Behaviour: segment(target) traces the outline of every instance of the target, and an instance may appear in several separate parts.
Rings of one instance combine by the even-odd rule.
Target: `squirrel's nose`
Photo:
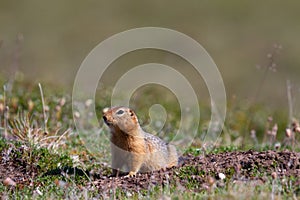
[[[107,121],[107,117],[105,116],[103,116],[103,119],[106,123]]]
[[[102,112],[103,113],[105,113],[110,109],[107,107],[103,109]]]
[[[112,123],[109,118],[108,118],[105,116],[103,116],[103,119],[106,125],[107,124],[109,127]]]

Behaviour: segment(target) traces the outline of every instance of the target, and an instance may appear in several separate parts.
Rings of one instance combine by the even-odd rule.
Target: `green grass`
[[[0,182],[0,194],[5,197],[9,197],[17,199],[30,199],[34,198],[47,199],[55,199],[76,198],[81,199],[100,198],[133,199],[149,198],[154,199],[169,197],[173,199],[201,199],[205,198],[226,199],[249,199],[250,195],[252,199],[271,198],[272,194],[276,198],[292,198],[300,193],[299,188],[296,187],[297,177],[288,177],[284,179],[273,179],[261,169],[251,171],[252,177],[264,178],[265,183],[261,184],[251,180],[240,183],[235,183],[232,178],[235,172],[232,168],[226,170],[226,180],[210,180],[209,177],[215,177],[214,173],[206,174],[195,167],[183,167],[175,171],[176,176],[186,181],[186,187],[182,187],[179,183],[171,182],[163,186],[154,186],[146,190],[135,192],[125,191],[119,188],[100,194],[93,185],[93,180],[87,174],[92,171],[101,171],[102,174],[108,175],[112,172],[105,164],[109,150],[100,147],[98,155],[88,152],[76,131],[72,119],[71,100],[70,95],[63,94],[49,88],[45,89],[44,95],[47,111],[42,105],[40,92],[37,86],[25,86],[23,82],[14,84],[16,89],[9,96],[1,92],[0,103],[9,107],[9,117],[5,119],[6,111],[1,111],[0,126],[1,124],[0,151],[2,156],[10,149],[9,159],[19,160],[36,169],[38,176],[30,183],[13,187]],[[230,115],[225,124],[226,129],[223,133],[218,144],[212,149],[204,149],[201,145],[201,141],[197,140],[184,152],[196,156],[204,154],[238,151],[253,149],[259,150],[274,149],[274,143],[269,144],[268,138],[263,142],[268,117],[271,113],[260,106],[254,106],[251,110],[257,113],[264,113],[259,121],[254,121],[257,132],[258,147],[250,137],[241,138],[247,122],[247,111],[248,107],[241,104],[228,111]],[[178,110],[169,105],[168,109],[172,114],[168,128],[162,131],[175,131],[178,127]],[[280,150],[286,149],[299,150],[299,144],[283,146],[284,135],[282,131],[278,131],[279,136],[276,141],[282,143]],[[97,110],[101,109],[110,103],[106,97],[102,97],[96,105]],[[246,140],[247,146],[233,145],[236,139]],[[138,114],[147,119],[147,108],[139,110]],[[12,140],[4,140],[3,136],[5,132],[16,138]],[[285,126],[287,122],[279,121],[273,122],[281,126]],[[43,115],[45,111],[48,119],[46,126],[44,123]],[[201,126],[197,137],[201,135],[205,127]],[[48,132],[44,133],[45,126]],[[30,94],[25,91],[30,89]],[[201,189],[204,184],[206,189]],[[144,105],[136,105],[137,108]],[[296,135],[296,141],[300,137]],[[286,127],[280,127],[281,130]]]

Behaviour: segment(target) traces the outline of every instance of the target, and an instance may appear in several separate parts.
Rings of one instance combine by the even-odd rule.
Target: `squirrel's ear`
[[[129,111],[130,115],[130,116],[134,116],[135,115],[134,111],[130,109]]]
[[[134,122],[138,123],[138,119],[134,111],[130,109],[129,112],[129,113],[131,117]]]

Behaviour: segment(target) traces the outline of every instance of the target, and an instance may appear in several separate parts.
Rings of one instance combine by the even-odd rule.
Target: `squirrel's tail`
[[[179,165],[178,164],[178,157],[177,152],[175,146],[174,146],[170,144],[168,146],[168,156],[169,154],[168,163],[168,168],[175,166]]]

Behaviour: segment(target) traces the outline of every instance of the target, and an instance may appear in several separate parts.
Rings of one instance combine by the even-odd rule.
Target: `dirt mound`
[[[246,180],[261,179],[263,183],[267,176],[273,175],[278,177],[289,176],[300,177],[300,153],[285,151],[280,152],[272,151],[257,152],[251,150],[246,152],[230,152],[197,156],[187,155],[183,157],[183,163],[179,166],[171,169],[152,172],[151,173],[139,174],[134,178],[118,177],[110,178],[112,177],[101,176],[95,181],[92,183],[101,191],[106,191],[109,189],[121,188],[125,190],[135,191],[139,191],[142,189],[148,189],[153,186],[162,185],[180,185],[185,187],[189,187],[194,184],[195,188],[198,190],[204,189],[211,180],[213,181],[221,178],[220,177],[219,173],[223,173],[227,179],[231,177],[232,181],[237,180],[248,181]]]
[[[22,146],[18,148],[17,148],[12,145],[7,149],[2,151],[0,155],[0,180],[2,183],[5,179],[9,178],[14,182],[20,187],[24,185],[28,186],[33,185],[34,178],[38,175],[38,170],[36,166],[30,163],[31,162],[27,159],[21,157],[23,156],[16,156],[19,155],[24,155],[28,154],[28,151],[26,146]],[[10,185],[9,182],[8,185]]]
[[[94,181],[88,181],[87,187],[97,188],[99,192],[106,192],[110,190],[120,189],[123,191],[136,191],[147,190],[156,186],[164,186],[175,185],[184,188],[188,188],[194,190],[204,190],[211,181],[217,181],[222,178],[219,173],[225,174],[225,180],[236,181],[260,180],[262,183],[272,176],[280,178],[293,176],[294,177],[300,177],[300,153],[288,151],[268,151],[258,152],[250,150],[245,152],[229,152],[196,156],[188,155],[183,156],[180,166],[165,170],[156,171],[143,174],[137,174],[136,178],[120,177],[110,177],[101,169],[91,177]],[[38,169],[32,165],[28,164],[28,160],[10,157],[12,147],[0,153],[0,178],[1,182],[8,177],[19,185],[32,185],[34,180],[38,175]],[[21,149],[17,150],[26,154],[26,149]],[[294,183],[299,186],[300,184],[299,179]]]

